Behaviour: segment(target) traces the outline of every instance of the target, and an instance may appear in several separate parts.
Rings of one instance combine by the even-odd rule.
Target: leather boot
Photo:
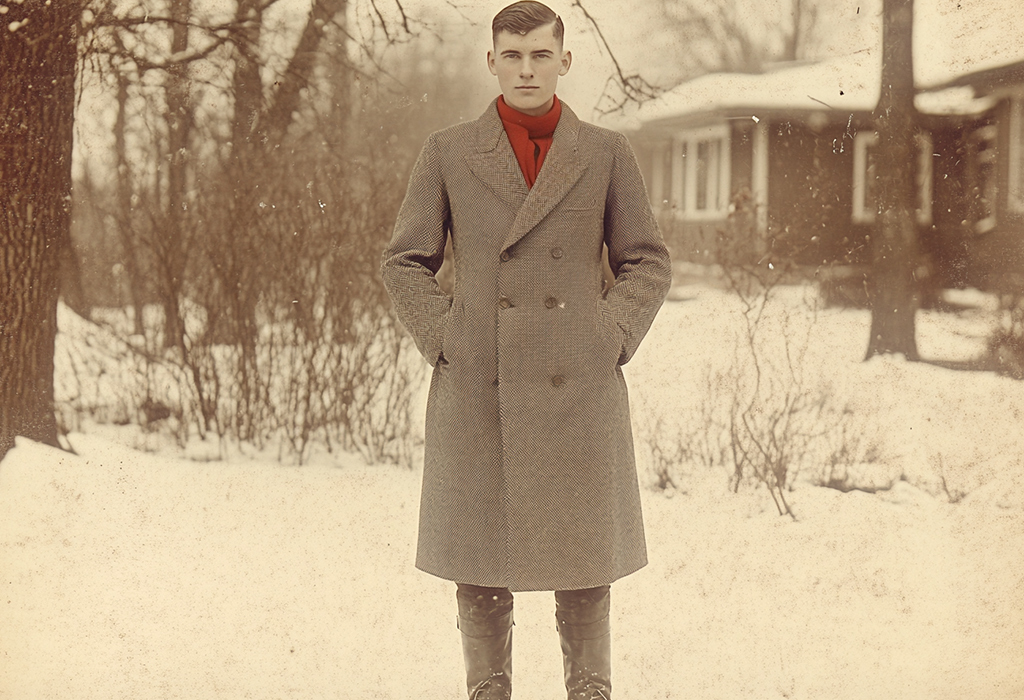
[[[459,611],[458,626],[461,632],[466,671],[469,700],[511,700],[512,632],[512,594],[506,589],[488,588],[459,584],[457,594]]]
[[[560,638],[568,700],[611,700],[611,671],[610,596],[610,586],[603,586],[585,590],[556,592],[556,619]]]

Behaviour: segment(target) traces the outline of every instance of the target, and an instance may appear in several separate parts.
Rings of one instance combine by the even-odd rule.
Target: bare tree
[[[747,0],[726,0],[711,3],[698,0],[661,0],[661,11],[669,29],[685,44],[684,65],[692,75],[716,71],[739,72],[761,72],[770,61],[790,61],[806,57],[819,19],[819,7],[816,0],[784,0],[775,7],[770,3]]]
[[[53,409],[53,366],[60,259],[70,244],[71,147],[74,112],[77,23],[80,7],[71,0],[53,3],[30,0],[5,6],[4,37],[0,42],[0,74],[4,78],[0,95],[0,310],[0,459],[13,445],[16,434],[57,446],[57,427]]]
[[[129,85],[129,78],[123,70],[115,70],[117,85],[117,109],[114,129],[116,166],[118,175],[115,181],[116,204],[113,208],[113,217],[116,222],[123,263],[128,284],[130,301],[132,307],[133,331],[136,336],[144,336],[143,311],[146,295],[146,290],[139,253],[139,245],[134,230],[134,211],[131,168],[127,145]]]
[[[918,240],[914,216],[915,204],[915,149],[916,117],[912,54],[913,0],[883,0],[883,52],[880,100],[874,113],[875,125],[879,138],[879,211],[872,240],[871,329],[867,357],[885,353],[902,353],[907,359],[918,360],[915,336],[915,316],[918,303],[915,270],[918,263]]]

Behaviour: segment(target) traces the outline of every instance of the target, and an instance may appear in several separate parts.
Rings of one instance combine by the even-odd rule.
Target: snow
[[[929,114],[940,115],[979,115],[995,106],[997,100],[991,96],[975,97],[973,88],[966,86],[962,86],[927,92],[918,93],[915,97],[915,105],[919,111]]]
[[[829,109],[841,112],[872,111],[879,100],[881,68],[881,14],[876,10],[869,33],[875,39],[848,54],[827,58],[818,62],[781,64],[763,74],[713,73],[686,82],[640,108],[621,128],[638,128],[641,123],[719,112],[757,116],[768,110],[806,110]],[[914,80],[919,89],[935,91],[916,95],[915,104],[920,111],[932,114],[978,114],[992,107],[994,100],[976,97],[970,88],[936,89],[959,77],[987,69],[1024,61],[1024,35],[1021,31],[1021,7],[1018,0],[919,0],[915,5],[914,34]]]
[[[1024,382],[885,357],[861,362],[870,320],[865,311],[831,308],[801,316],[807,289],[785,287],[769,311],[769,327],[796,338],[801,328],[812,333],[805,367],[811,383],[829,388],[879,433],[879,460],[862,466],[857,482],[893,484],[887,491],[843,493],[814,485],[809,466],[787,494],[798,519],[779,517],[767,493],[748,484],[731,493],[725,469],[678,464],[675,490],[655,490],[644,438],[654,416],[692,425],[705,370],[728,361],[737,322],[736,300],[710,285],[676,287],[626,373],[633,405],[650,565],[613,586],[614,682],[616,699],[667,698],[1011,699],[1024,697],[1024,449],[1020,438]],[[363,464],[353,455],[322,456],[308,467],[281,466],[258,453],[175,447],[173,441],[147,443],[150,453],[131,449],[138,436],[131,427],[85,425],[68,438],[77,455],[21,440],[0,465],[0,698],[268,698],[464,698],[453,585],[414,570],[414,553],[419,471]],[[558,697],[563,692],[551,593],[516,595],[515,698]],[[953,296],[966,308],[954,313],[919,312],[918,333],[922,354],[933,359],[970,359],[981,352],[994,312],[987,296],[968,291]]]
[[[879,99],[880,60],[878,51],[863,50],[856,53],[815,63],[783,67],[761,74],[731,73],[713,73],[688,81],[639,109],[637,117],[642,123],[722,110],[732,112],[747,109],[754,117],[762,110],[796,109],[832,109],[842,111],[871,111]]]
[[[1021,29],[1021,4],[1016,0],[918,0],[915,4],[914,49],[915,81],[923,87],[933,87],[967,74],[1024,61],[1024,33]]]
[[[761,118],[769,111],[792,110],[829,110],[843,113],[872,111],[877,104],[880,94],[880,52],[875,49],[866,49],[853,54],[829,59],[819,62],[793,65],[781,64],[773,70],[759,74],[733,73],[712,73],[687,81],[637,110],[637,114],[624,121],[625,126],[636,128],[643,123],[720,113],[731,115],[748,114],[756,119]],[[979,114],[996,104],[992,97],[976,97],[971,87],[959,87],[920,93],[915,96],[915,106],[923,113],[940,115],[959,114]]]

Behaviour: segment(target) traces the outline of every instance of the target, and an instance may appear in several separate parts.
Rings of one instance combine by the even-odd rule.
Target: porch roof
[[[758,117],[779,113],[793,116],[815,112],[836,116],[873,110],[880,96],[881,56],[881,17],[877,17],[874,45],[853,53],[814,62],[780,64],[761,74],[713,73],[687,81],[638,109],[624,128],[673,123],[702,122],[740,117]],[[1013,82],[1024,85],[1024,37],[1019,29],[1024,23],[1024,5],[1017,0],[978,0],[968,3],[957,0],[916,0],[915,9],[914,44],[915,82],[919,90],[914,103],[922,113],[939,115],[975,115],[993,106],[988,94]]]
[[[639,123],[652,123],[715,115],[726,117],[745,116],[758,118],[773,111],[822,111],[859,112],[873,110],[879,96],[878,72],[881,66],[875,51],[866,50],[853,54],[815,63],[789,64],[761,74],[723,73],[708,74],[683,83],[640,108],[635,115]]]

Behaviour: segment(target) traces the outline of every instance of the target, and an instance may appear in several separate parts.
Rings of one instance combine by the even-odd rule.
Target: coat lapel
[[[495,100],[479,119],[477,137],[475,147],[467,156],[467,162],[474,175],[478,178],[501,199],[509,205],[513,212],[518,212],[530,193],[498,113]]]
[[[509,248],[541,222],[575,185],[586,169],[580,158],[577,139],[580,122],[568,106],[562,103],[562,112],[554,134],[552,144],[534,185],[519,208],[511,229],[503,244],[503,249]],[[508,150],[520,180],[524,182],[510,145]]]

